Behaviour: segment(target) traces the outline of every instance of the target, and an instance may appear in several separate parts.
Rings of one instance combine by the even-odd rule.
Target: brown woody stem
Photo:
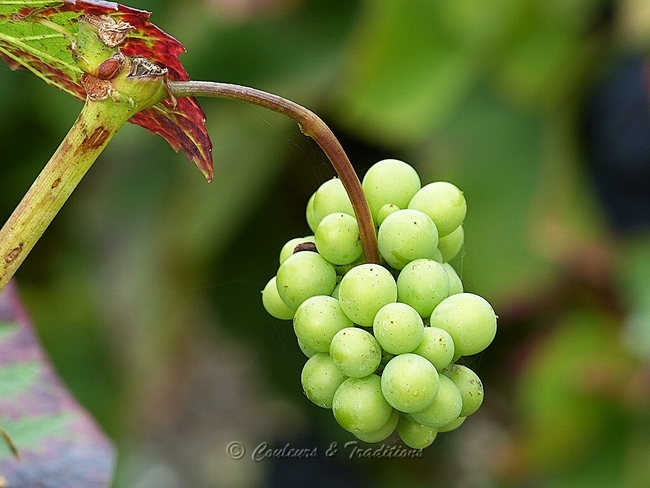
[[[204,96],[241,101],[257,105],[288,116],[296,121],[302,133],[316,141],[330,161],[342,182],[350,198],[358,223],[365,261],[371,263],[379,263],[379,256],[373,219],[359,179],[351,163],[339,141],[326,124],[315,114],[303,106],[279,96],[266,92],[245,86],[221,83],[197,81],[175,82],[168,83],[171,92],[175,97]]]

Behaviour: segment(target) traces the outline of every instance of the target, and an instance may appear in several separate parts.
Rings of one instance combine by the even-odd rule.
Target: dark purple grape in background
[[[617,61],[597,85],[586,103],[583,121],[583,132],[587,163],[606,213],[614,229],[619,232],[628,233],[647,228],[650,223],[650,64],[645,55],[631,54]]]

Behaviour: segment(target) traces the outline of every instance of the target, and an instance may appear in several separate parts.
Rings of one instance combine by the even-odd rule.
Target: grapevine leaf
[[[186,50],[182,44],[149,21],[150,13],[111,2],[96,0],[0,0],[0,57],[13,69],[22,68],[30,71],[48,83],[84,101],[87,96],[81,83],[82,71],[74,60],[71,47],[78,32],[77,22],[82,15],[107,15],[117,21],[127,22],[133,29],[120,46],[121,53],[130,57],[143,57],[168,71],[168,79],[172,81],[186,81],[190,78],[177,57]],[[133,116],[130,121],[164,137],[176,151],[183,149],[190,160],[194,161],[208,179],[212,178],[212,163],[211,142],[205,126],[205,115],[197,100],[191,97],[185,97],[177,100],[170,98]]]
[[[11,443],[0,442],[0,473],[9,487],[31,487],[56,488],[76,486],[91,488],[106,488],[110,483],[115,461],[115,452],[110,442],[97,427],[88,413],[79,406],[57,377],[48,359],[41,348],[14,286],[11,282],[0,294],[0,425]]]

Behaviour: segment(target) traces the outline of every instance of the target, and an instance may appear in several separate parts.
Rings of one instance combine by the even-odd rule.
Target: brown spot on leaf
[[[61,182],[61,178],[57,178],[52,184],[51,188],[54,189],[58,187]]]
[[[18,12],[13,14],[12,16],[15,20],[19,20],[17,21],[23,20],[28,17],[38,9],[34,7],[22,7]]]
[[[24,244],[22,241],[18,246],[8,253],[5,257],[5,262],[8,264],[14,261],[19,255],[22,252]]]

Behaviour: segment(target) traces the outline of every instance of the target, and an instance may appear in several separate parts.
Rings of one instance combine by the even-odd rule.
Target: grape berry
[[[318,406],[332,409],[335,418],[342,427],[364,442],[381,442],[396,431],[407,446],[419,449],[429,446],[439,433],[453,430],[480,407],[484,397],[483,385],[474,371],[456,362],[461,357],[480,353],[491,343],[496,333],[496,315],[488,302],[478,295],[464,292],[461,279],[449,262],[461,251],[464,240],[463,223],[467,208],[463,193],[450,182],[434,182],[422,187],[417,173],[409,164],[388,158],[373,165],[364,177],[362,185],[378,232],[378,243],[382,264],[363,263],[358,227],[350,201],[339,179],[328,180],[312,195],[307,205],[306,218],[313,235],[292,239],[281,249],[278,274],[270,280],[262,292],[263,304],[268,313],[279,319],[292,321],[299,346],[308,358],[300,377],[305,395]]]

